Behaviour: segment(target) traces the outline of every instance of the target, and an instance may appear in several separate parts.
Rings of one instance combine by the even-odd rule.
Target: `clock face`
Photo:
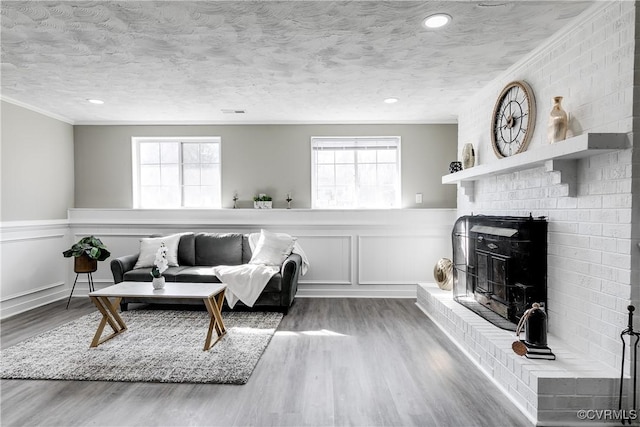
[[[525,151],[534,129],[536,108],[533,92],[528,84],[523,81],[516,81],[508,84],[503,90],[497,100],[492,117],[491,135],[493,150],[499,158],[507,157]]]

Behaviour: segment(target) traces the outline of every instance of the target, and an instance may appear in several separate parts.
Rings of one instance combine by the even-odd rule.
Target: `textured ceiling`
[[[1,2],[2,97],[57,114],[75,123],[124,122],[214,123],[219,122],[237,123],[455,122],[460,103],[587,9],[591,2],[567,1],[519,1],[510,2],[310,1],[203,1],[151,2],[113,1]],[[435,12],[445,12],[454,17],[451,25],[439,30],[428,30],[420,25],[423,18]],[[85,102],[91,97],[106,101],[100,107]],[[221,109],[246,110],[245,114],[223,114]],[[387,97],[400,98],[398,103],[390,105],[382,102]]]

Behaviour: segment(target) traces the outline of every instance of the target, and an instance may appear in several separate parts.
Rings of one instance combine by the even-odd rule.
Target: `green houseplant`
[[[265,194],[258,194],[260,195],[254,197],[254,208],[259,209],[271,209],[272,205],[272,197]]]
[[[63,252],[63,257],[75,257],[75,264],[74,271],[77,273],[92,272],[97,270],[97,261],[105,261],[111,254],[99,238],[92,236],[88,236],[81,239],[69,249]]]

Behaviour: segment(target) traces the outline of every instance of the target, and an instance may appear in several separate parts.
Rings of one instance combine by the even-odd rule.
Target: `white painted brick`
[[[602,224],[600,223],[579,223],[578,231],[579,233],[580,234],[592,236],[598,236],[602,235]]]
[[[620,254],[608,253],[602,253],[602,263],[608,266],[627,269],[631,269],[631,255]]]
[[[608,252],[617,252],[618,246],[618,240],[614,238],[610,237],[604,237],[591,236],[589,239],[589,247],[593,249],[597,249],[601,251]]]
[[[600,195],[613,193],[617,192],[618,185],[616,181],[598,181],[594,182],[590,182],[588,185],[588,193],[594,195]]]
[[[540,378],[538,384],[538,393],[547,395],[552,394],[557,396],[562,395],[575,395],[576,391],[576,380],[573,378]]]
[[[632,197],[630,193],[625,194],[608,194],[602,195],[602,202],[604,207],[611,208],[631,208],[632,202]]]
[[[549,217],[548,293],[549,313],[549,328],[565,342],[594,357],[603,357],[609,366],[619,367],[619,350],[616,336],[625,324],[624,311],[631,297],[631,283],[640,284],[640,252],[636,244],[640,238],[640,206],[637,197],[633,206],[633,193],[640,194],[640,150],[636,148],[597,155],[577,161],[578,197],[568,197],[568,187],[560,183],[559,173],[547,173],[538,168],[496,176],[476,183],[475,201],[471,202],[459,194],[458,211],[500,215],[526,215],[530,212],[542,212]],[[634,117],[633,110],[640,111],[640,101],[634,99],[634,81],[640,80],[640,71],[634,70],[636,37],[637,20],[635,2],[612,2],[586,22],[579,24],[558,41],[503,74],[500,79],[491,82],[470,99],[460,112],[458,129],[460,145],[487,132],[487,99],[492,99],[508,81],[526,78],[533,87],[540,104],[538,126],[528,149],[533,150],[546,144],[544,127],[548,113],[540,100],[548,100],[561,91],[565,98],[565,106],[579,128],[570,126],[572,133],[613,132],[630,133],[640,126],[640,117]],[[487,137],[477,147],[480,160],[494,159]],[[564,416],[571,422],[576,422],[575,412],[557,411],[539,417]],[[585,338],[585,325],[589,325],[589,339]]]
[[[558,200],[557,208],[561,209],[572,209],[577,207],[577,198],[573,197],[565,197]]]
[[[613,209],[609,209],[605,208],[606,209],[590,210],[590,220],[594,222],[603,223],[617,223],[617,210]]]
[[[619,209],[617,210],[616,211],[616,222],[621,224],[625,224],[633,222],[632,221],[632,210],[630,209]],[[640,194],[640,189],[639,192]]]
[[[567,212],[567,220],[569,221],[582,222],[587,222],[591,221],[592,211],[584,209],[576,210],[578,209],[572,209]]]
[[[631,234],[631,224],[603,224],[602,235],[607,236],[619,238],[628,238]]]
[[[589,209],[598,208],[602,208],[602,195],[588,195],[590,196],[579,197],[577,203],[577,208],[585,208]]]

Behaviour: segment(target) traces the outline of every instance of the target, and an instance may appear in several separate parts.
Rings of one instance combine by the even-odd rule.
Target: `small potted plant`
[[[272,207],[272,197],[269,196],[265,194],[258,194],[260,195],[254,197],[254,208],[259,209],[271,209]]]
[[[152,283],[154,289],[163,289],[165,284],[165,279],[162,273],[168,268],[167,251],[168,250],[163,241],[161,245],[156,253],[154,264],[150,273],[153,278]]]
[[[100,239],[93,236],[88,236],[81,239],[69,249],[63,252],[63,257],[75,257],[74,271],[77,273],[84,273],[95,272],[97,269],[97,262],[106,260],[111,255],[110,253]]]

